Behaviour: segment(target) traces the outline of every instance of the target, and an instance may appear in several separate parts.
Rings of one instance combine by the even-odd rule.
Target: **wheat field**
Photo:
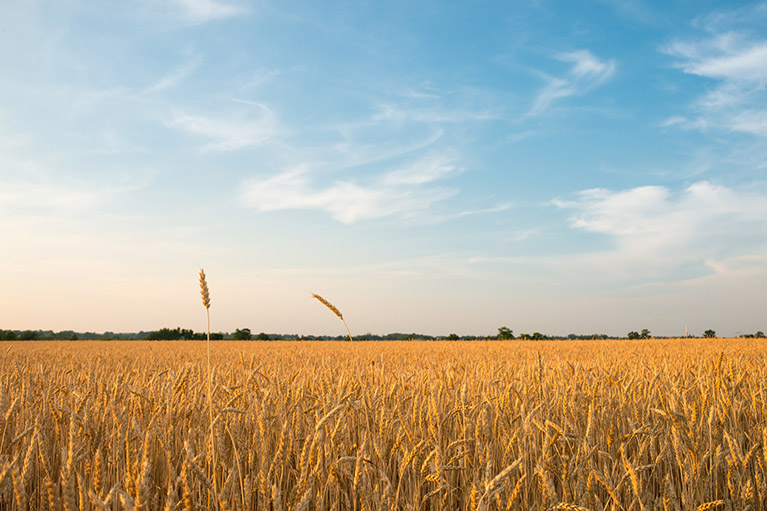
[[[767,498],[767,425],[765,340],[674,340],[525,342],[216,342],[212,344],[214,457],[208,408],[205,342],[41,342],[2,344],[0,382],[0,510],[352,510],[670,510],[762,510]]]

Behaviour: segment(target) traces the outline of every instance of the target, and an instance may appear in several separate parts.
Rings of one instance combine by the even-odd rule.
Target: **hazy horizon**
[[[341,309],[352,333],[416,332],[431,335],[494,335],[502,325],[517,333],[624,335],[645,328],[660,336],[701,335],[707,328],[727,337],[767,330],[767,8],[766,2],[665,2],[606,0],[585,5],[548,1],[366,4],[216,0],[141,0],[131,3],[9,0],[0,6],[0,227],[1,329],[133,332],[180,326],[201,332],[206,324],[196,275],[203,267],[209,278],[212,330],[342,335],[345,327],[310,295],[317,292]]]

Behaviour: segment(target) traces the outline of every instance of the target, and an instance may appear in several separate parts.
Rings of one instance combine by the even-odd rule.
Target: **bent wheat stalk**
[[[343,323],[347,331],[348,336],[350,341],[353,341],[351,334],[342,314],[339,309],[327,300],[321,296],[313,293],[312,297],[316,299],[324,305],[336,315]]]
[[[210,296],[205,273],[203,269],[200,270],[199,278],[202,302],[206,310],[207,328],[207,362],[208,384],[208,399],[210,427],[210,434],[212,458],[213,476],[214,496],[215,508],[218,509],[218,498],[216,468],[216,449],[212,408],[212,383],[211,362],[210,339],[210,316],[209,312],[210,306]]]

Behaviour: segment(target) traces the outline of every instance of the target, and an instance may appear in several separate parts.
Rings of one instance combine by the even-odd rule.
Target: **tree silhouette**
[[[252,338],[251,330],[248,328],[244,328],[242,329],[236,329],[233,335],[233,339],[236,340],[251,340]]]
[[[503,327],[498,328],[498,334],[497,338],[500,340],[507,340],[514,339],[513,331],[507,327],[503,326]]]

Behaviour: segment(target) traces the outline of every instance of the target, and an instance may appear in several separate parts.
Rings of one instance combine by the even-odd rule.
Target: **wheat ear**
[[[336,315],[343,323],[347,331],[348,336],[350,341],[353,341],[351,334],[342,314],[339,309],[327,300],[321,296],[313,293],[312,297],[316,299],[324,305]]]
[[[210,316],[209,312],[210,306],[210,295],[204,270],[201,269],[199,275],[200,289],[202,302],[206,310],[207,328],[207,362],[208,384],[208,402],[209,408],[210,430],[212,457],[214,497],[214,501],[218,508],[217,476],[216,478],[216,449],[214,431],[213,415],[212,410],[212,382],[210,344]]]

